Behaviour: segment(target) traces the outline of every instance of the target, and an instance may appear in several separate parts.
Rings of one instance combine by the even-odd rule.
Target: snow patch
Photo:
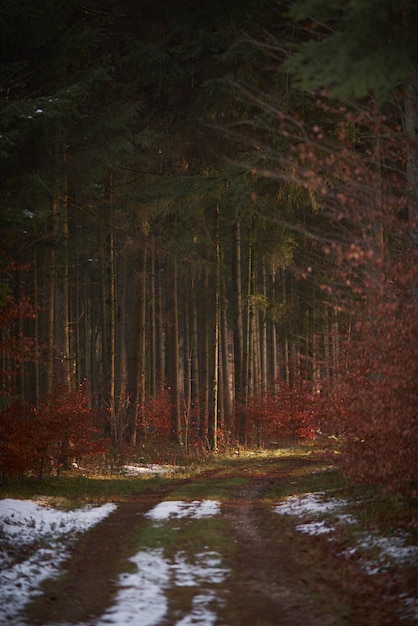
[[[163,501],[158,504],[146,514],[146,517],[155,521],[160,522],[165,521],[171,518],[181,518],[190,517],[196,519],[213,516],[220,512],[220,506],[218,502],[210,500],[195,501],[189,502],[172,500],[174,501]]]
[[[407,540],[407,535],[388,537],[382,537],[372,534],[367,534],[360,543],[361,548],[372,549],[376,547],[383,557],[403,563],[408,562],[413,562],[418,561],[418,546],[412,545],[404,545]]]
[[[186,626],[193,625],[210,626],[216,623],[217,616],[209,607],[214,601],[220,603],[215,586],[221,585],[229,573],[228,569],[220,567],[221,559],[218,553],[209,551],[200,553],[192,557],[187,557],[182,551],[175,554],[172,562],[166,559],[161,549],[151,549],[138,553],[129,560],[137,570],[131,574],[123,574],[118,581],[120,589],[115,599],[114,605],[98,620],[78,625],[79,626],[107,626],[111,624],[122,626],[137,624],[144,626],[158,626],[167,615],[170,608],[164,591],[178,587],[199,587],[199,593],[193,598],[191,612],[175,622],[176,626]]]
[[[170,465],[151,464],[143,465],[134,465],[123,465],[122,470],[123,474],[132,476],[146,474],[164,474],[168,473],[173,472],[178,469],[178,466]]]
[[[83,532],[111,513],[117,506],[110,503],[97,507],[87,506],[81,509],[70,511],[59,510],[31,501],[16,500],[7,498],[0,501],[0,511],[1,533],[11,540],[18,537],[20,545],[25,544],[33,544],[41,539],[53,540],[59,538],[64,534],[70,534],[74,532]]]
[[[321,514],[330,513],[345,506],[347,502],[341,499],[324,500],[324,492],[318,492],[314,493],[308,493],[301,496],[293,496],[286,498],[286,500],[275,507],[275,512],[282,514],[287,514],[297,516],[302,516],[308,514]]]
[[[296,525],[296,529],[300,532],[311,535],[315,535],[326,534],[331,533],[333,529],[324,522],[320,521],[316,522],[309,522],[304,524]]]
[[[327,501],[325,492],[318,492],[295,496],[290,496],[273,508],[279,514],[295,516],[303,521],[295,528],[300,532],[312,535],[328,535],[328,540],[332,540],[336,529],[330,519],[330,513],[334,522],[342,524],[355,524],[357,521],[355,517],[342,511],[348,504],[347,500],[335,498]],[[362,552],[364,570],[370,575],[375,575],[385,571],[390,564],[403,563],[418,564],[418,546],[408,544],[409,536],[405,533],[391,537],[385,537],[370,533],[358,533],[355,545],[351,546],[340,552],[339,556],[349,558],[360,551]],[[405,617],[418,619],[418,599],[404,595],[400,597],[405,608]],[[372,552],[372,556],[367,556],[368,552]]]
[[[68,555],[68,547],[78,536],[107,516],[117,507],[112,503],[97,507],[88,506],[74,511],[57,510],[32,501],[8,499],[0,500],[0,623],[16,626],[21,623],[18,616],[24,605],[39,593],[40,585],[47,579],[57,576],[62,563]]]
[[[115,510],[116,505],[110,503],[97,507],[90,506],[72,511],[57,510],[40,502],[5,499],[0,502],[0,623],[12,626],[26,626],[20,616],[25,604],[39,594],[43,582],[58,575],[63,562],[68,557],[68,549],[78,536]],[[188,615],[178,615],[176,624],[182,626],[196,625],[213,626],[218,619],[212,608],[220,603],[219,588],[229,574],[229,570],[223,567],[220,555],[205,548],[202,552],[190,557],[183,552],[177,552],[171,561],[165,558],[162,549],[140,551],[129,560],[135,571],[121,575],[118,581],[119,590],[114,603],[101,617],[77,626],[127,626],[139,623],[143,626],[158,626],[169,611],[166,590],[178,587],[190,587],[196,590]],[[147,517],[154,522],[161,522],[173,517],[199,519],[220,513],[219,502],[205,500],[189,502],[180,501],[164,502],[150,510]]]
[[[152,626],[159,623],[164,617],[167,611],[168,605],[164,590],[168,585],[170,578],[169,566],[163,557],[161,549],[140,552],[128,560],[136,566],[136,571],[131,574],[124,574],[120,577],[118,582],[120,589],[111,608],[98,620],[94,622],[94,626],[106,626],[110,624],[124,625],[139,623],[143,626]]]

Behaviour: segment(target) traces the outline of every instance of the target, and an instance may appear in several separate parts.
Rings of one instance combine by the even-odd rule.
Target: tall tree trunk
[[[70,330],[69,265],[69,228],[68,205],[68,188],[66,154],[66,143],[61,137],[57,142],[55,191],[56,196],[57,244],[59,241],[59,256],[58,273],[59,279],[56,284],[56,311],[55,340],[61,359],[61,374],[63,378],[63,383],[69,387],[71,386]]]
[[[330,381],[331,371],[331,352],[332,330],[330,320],[330,310],[328,304],[323,304],[323,308],[325,320],[323,336],[324,365],[324,376],[328,385]]]
[[[198,311],[196,295],[196,284],[193,278],[190,299],[190,303],[191,311],[190,315],[191,321],[191,405],[194,423],[193,425],[196,429],[200,413],[200,385],[199,362],[198,320]]]
[[[288,384],[290,384],[291,375],[290,372],[290,357],[289,334],[289,325],[286,320],[283,325],[283,349],[284,371],[284,381]],[[287,299],[286,292],[285,273],[282,269],[281,274],[282,286],[281,284],[282,292],[282,305],[287,317]]]
[[[146,297],[147,275],[147,248],[142,224],[142,234],[141,238],[142,248],[139,253],[137,260],[138,265],[135,269],[135,288],[132,295],[133,299],[131,303],[131,325],[127,330],[126,344],[127,356],[127,395],[129,404],[125,434],[125,441],[134,447],[137,442],[138,428],[138,418],[142,431],[144,424],[140,411],[145,401],[146,369]]]
[[[115,353],[116,347],[116,322],[115,318],[116,312],[116,278],[115,255],[114,228],[114,201],[113,174],[111,170],[109,173],[109,186],[108,190],[109,208],[108,261],[108,291],[109,295],[108,300],[108,347],[109,351],[108,360],[109,367],[108,386],[108,400],[112,435],[112,439],[115,440],[116,432],[117,413],[115,391],[115,363],[116,357]]]
[[[164,307],[163,300],[163,277],[165,273],[158,262],[158,272],[156,272],[157,286],[156,292],[157,322],[156,326],[157,338],[157,349],[156,353],[157,357],[156,363],[158,376],[158,389],[161,390],[165,388],[167,380],[166,373],[167,375],[166,358],[166,337],[163,314]]]
[[[234,356],[234,370],[235,392],[235,399],[242,399],[243,377],[243,323],[242,292],[241,265],[241,230],[239,221],[236,222],[233,240],[232,263],[232,292],[231,297],[234,298],[233,303],[233,334]]]
[[[275,268],[273,268],[272,279],[272,306],[274,314],[271,323],[271,337],[270,348],[271,370],[273,385],[273,393],[276,397],[278,388],[277,383],[280,376],[278,356],[278,352],[279,348],[278,343],[277,329],[276,312],[275,314],[277,303],[277,285],[276,276],[277,276]]]
[[[189,446],[190,423],[192,399],[192,351],[191,324],[190,305],[191,295],[188,281],[187,280],[185,299],[185,306],[183,310],[184,327],[183,334],[184,338],[183,353],[183,367],[184,371],[183,382],[183,392],[184,400],[182,414],[183,444],[187,450]]]
[[[156,303],[157,299],[156,288],[156,269],[155,246],[152,244],[150,252],[150,301],[149,305],[150,315],[150,362],[149,385],[149,393],[152,398],[157,394],[157,370],[158,366],[157,341],[157,307]]]
[[[54,363],[55,359],[55,300],[57,272],[56,256],[57,236],[58,229],[57,220],[57,200],[54,196],[52,206],[51,243],[49,255],[49,269],[48,300],[47,343],[48,347],[47,352],[47,381],[46,390],[48,395],[52,393],[54,383],[55,373]]]
[[[178,353],[179,333],[178,307],[177,278],[177,265],[173,259],[170,273],[169,296],[169,306],[168,311],[170,316],[169,339],[168,343],[169,377],[170,394],[172,406],[171,425],[172,440],[178,443],[182,443],[181,422],[181,408],[180,385],[179,357]]]
[[[66,175],[65,171],[63,183],[63,192],[64,196],[61,201],[61,218],[62,230],[63,252],[63,295],[62,302],[63,308],[62,312],[63,316],[62,322],[63,326],[63,368],[65,384],[70,387],[72,382],[71,367],[70,327],[70,290],[69,267],[69,229],[68,206],[68,196]]]
[[[200,395],[199,433],[201,440],[208,444],[208,429],[210,405],[210,388],[211,384],[210,367],[210,314],[211,298],[206,298],[202,303],[200,309],[201,320],[200,329],[199,369],[200,371],[199,379],[201,384]],[[206,273],[204,280],[204,290],[206,294],[209,293],[209,275]]]
[[[40,340],[39,317],[38,310],[39,312],[38,281],[38,261],[36,252],[35,250],[33,257],[33,265],[34,277],[33,281],[34,301],[35,318],[34,319],[34,330],[35,354],[34,372],[33,397],[32,402],[38,405],[41,396],[40,381],[40,367],[39,352]]]
[[[140,300],[138,326],[139,326],[138,341],[138,363],[137,386],[137,405],[140,412],[146,401],[146,348],[147,344],[146,337],[147,286],[147,249],[144,236],[143,249],[141,253],[140,295]],[[132,423],[131,439],[130,443],[136,446],[137,438],[137,431],[135,425]],[[145,425],[142,413],[140,413],[139,420],[141,437],[145,431]]]
[[[244,340],[243,344],[244,348],[243,357],[243,382],[242,386],[243,402],[246,404],[253,390],[252,388],[253,378],[253,364],[252,360],[253,350],[252,342],[253,338],[253,330],[254,330],[252,322],[253,311],[253,307],[251,303],[252,289],[253,263],[253,246],[250,238],[248,250],[247,267],[247,278],[246,287],[247,285],[246,297],[245,318],[243,334],[244,334]]]
[[[99,241],[100,285],[100,341],[99,345],[100,349],[99,374],[101,393],[105,406],[109,408],[109,402],[108,397],[109,391],[108,387],[110,367],[109,360],[110,351],[109,338],[109,309],[108,305],[109,299],[109,288],[108,273],[109,269],[108,265],[109,261],[108,244],[108,219],[104,221],[100,220]]]
[[[262,262],[262,266],[261,270],[262,274],[262,304],[260,326],[261,326],[260,337],[260,360],[261,392],[264,398],[266,397],[268,392],[268,381],[269,377],[268,366],[267,330],[267,281],[266,260],[263,255]]]
[[[114,385],[115,391],[115,416],[118,423],[125,424],[127,419],[127,397],[126,364],[126,348],[125,344],[126,326],[126,312],[128,264],[128,255],[125,250],[121,255],[117,293],[118,295],[115,304],[116,317],[115,340],[115,381]]]
[[[231,366],[230,351],[230,331],[228,325],[226,305],[225,298],[223,305],[221,308],[221,324],[222,366],[223,393],[222,394],[224,400],[223,409],[223,424],[224,428],[229,430],[231,428],[231,424],[226,422],[226,419],[230,420],[233,412],[234,398],[234,388],[232,379],[233,371]]]
[[[221,273],[220,242],[219,224],[220,210],[218,205],[215,212],[215,269],[214,292],[214,318],[213,345],[213,357],[211,360],[213,363],[213,374],[212,393],[211,410],[209,414],[208,433],[208,440],[209,448],[213,451],[217,450],[218,407],[219,379],[220,326],[220,295]]]
[[[24,318],[20,315],[18,316],[15,338],[18,357],[16,360],[17,364],[16,373],[16,393],[22,404],[26,401],[25,386],[25,381],[26,377],[25,368],[25,357],[23,340],[24,334]],[[17,301],[20,303],[23,299],[22,286],[23,282],[22,277],[22,272],[19,268],[17,271],[16,291]]]

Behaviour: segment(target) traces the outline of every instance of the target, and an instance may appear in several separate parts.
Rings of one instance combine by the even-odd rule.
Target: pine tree
[[[304,26],[307,40],[295,43],[295,53],[284,66],[295,76],[297,86],[305,90],[324,89],[332,96],[344,100],[374,95],[381,102],[390,97],[394,90],[401,88],[407,89],[417,71],[418,47],[416,35],[418,24],[418,9],[416,3],[405,0],[391,0],[382,3],[378,0],[366,0],[349,3],[331,0],[297,0],[290,9],[290,15]]]

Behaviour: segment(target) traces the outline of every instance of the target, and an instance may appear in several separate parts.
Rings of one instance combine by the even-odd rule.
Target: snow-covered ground
[[[57,576],[70,547],[82,533],[111,513],[117,505],[111,504],[68,511],[51,508],[46,502],[5,499],[0,501],[0,624],[23,626],[21,611],[27,601],[39,594],[42,580]],[[166,619],[168,608],[167,590],[187,587],[192,602],[188,614],[179,614],[175,626],[213,626],[217,621],[216,608],[222,601],[222,587],[230,572],[223,566],[221,556],[204,545],[201,551],[193,555],[187,554],[180,549],[168,560],[159,548],[141,550],[131,558],[132,571],[120,576],[119,590],[114,603],[99,619],[78,626],[127,626],[139,623],[143,626],[156,626]],[[288,498],[274,508],[277,513],[295,516],[297,520],[297,530],[311,535],[323,534],[332,541],[338,524],[355,524],[355,518],[346,512],[347,502],[340,499],[327,499],[323,493],[313,493]],[[371,555],[369,560],[361,559],[370,575],[383,570],[392,562],[407,561],[418,564],[418,547],[408,545],[408,536],[400,534],[391,538],[359,532],[355,543],[340,554],[343,559],[359,551]],[[173,519],[178,520],[179,525],[220,513],[219,502],[207,500],[191,502],[177,501],[163,501],[145,514],[150,524],[162,525]],[[418,599],[404,596],[405,614],[418,620]]]
[[[165,474],[172,473],[180,468],[177,466],[171,465],[149,464],[144,465],[136,464],[126,465],[122,466],[121,471],[122,474],[130,476],[147,475]]]
[[[346,524],[356,524],[357,520],[352,514],[345,512],[349,505],[345,499],[329,498],[325,492],[307,493],[307,494],[289,497],[274,508],[278,514],[295,516],[299,522],[295,528],[300,532],[312,535],[325,535],[330,541],[334,540],[337,527]],[[352,534],[355,539],[353,545],[340,552],[340,557],[350,557],[357,553],[361,553],[362,557],[361,561],[366,572],[371,575],[387,570],[393,564],[410,563],[418,568],[418,546],[409,544],[410,537],[403,531],[390,537],[380,536],[375,532],[356,531]],[[405,615],[418,621],[418,598],[402,597],[405,607]]]
[[[2,499],[0,503],[0,624],[20,625],[19,613],[28,600],[39,594],[39,587],[45,579],[57,576],[62,563],[68,555],[68,548],[82,533],[108,515],[114,510],[115,505],[110,503],[97,507],[86,507],[73,511],[65,511],[51,508],[38,502],[9,499]]]
[[[11,626],[23,626],[21,611],[27,601],[39,594],[39,588],[43,580],[56,576],[71,544],[86,530],[112,512],[116,505],[109,504],[98,507],[88,507],[69,512],[61,511],[36,502],[10,499],[0,500],[0,624]],[[188,626],[194,624],[210,626],[216,622],[217,617],[212,608],[221,602],[219,589],[229,572],[222,564],[220,555],[204,546],[201,552],[191,556],[181,550],[177,551],[172,559],[166,560],[161,549],[149,549],[140,551],[130,559],[135,571],[121,575],[119,582],[119,590],[113,606],[99,619],[79,626],[123,626],[139,623],[143,626],[157,626],[169,610],[166,590],[178,587],[189,587],[193,596],[191,609],[188,614],[179,616],[176,626]],[[220,510],[219,503],[208,500],[190,502],[178,501],[165,501],[158,504],[145,515],[151,523],[160,525],[171,519],[186,520],[199,519],[218,514]]]

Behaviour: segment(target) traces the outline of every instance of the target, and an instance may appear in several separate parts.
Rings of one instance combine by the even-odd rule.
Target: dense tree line
[[[355,362],[354,327],[367,307],[364,294],[389,294],[372,263],[408,264],[406,289],[416,307],[412,289],[416,248],[416,46],[413,27],[418,14],[410,2],[380,4],[373,0],[347,7],[346,3],[301,1],[294,3],[257,0],[194,3],[187,0],[83,2],[76,0],[22,1],[5,4],[0,13],[2,62],[0,66],[2,202],[0,220],[2,243],[1,401],[6,425],[30,408],[30,419],[36,419],[36,407],[55,398],[57,389],[82,389],[102,419],[100,428],[115,448],[146,442],[158,430],[173,441],[187,446],[194,441],[215,450],[221,441],[262,444],[283,434],[311,435],[326,411],[318,400],[333,403],[348,361]],[[388,270],[384,279],[400,282],[396,272]],[[156,401],[163,418],[155,420]],[[414,401],[408,389],[406,405]]]

